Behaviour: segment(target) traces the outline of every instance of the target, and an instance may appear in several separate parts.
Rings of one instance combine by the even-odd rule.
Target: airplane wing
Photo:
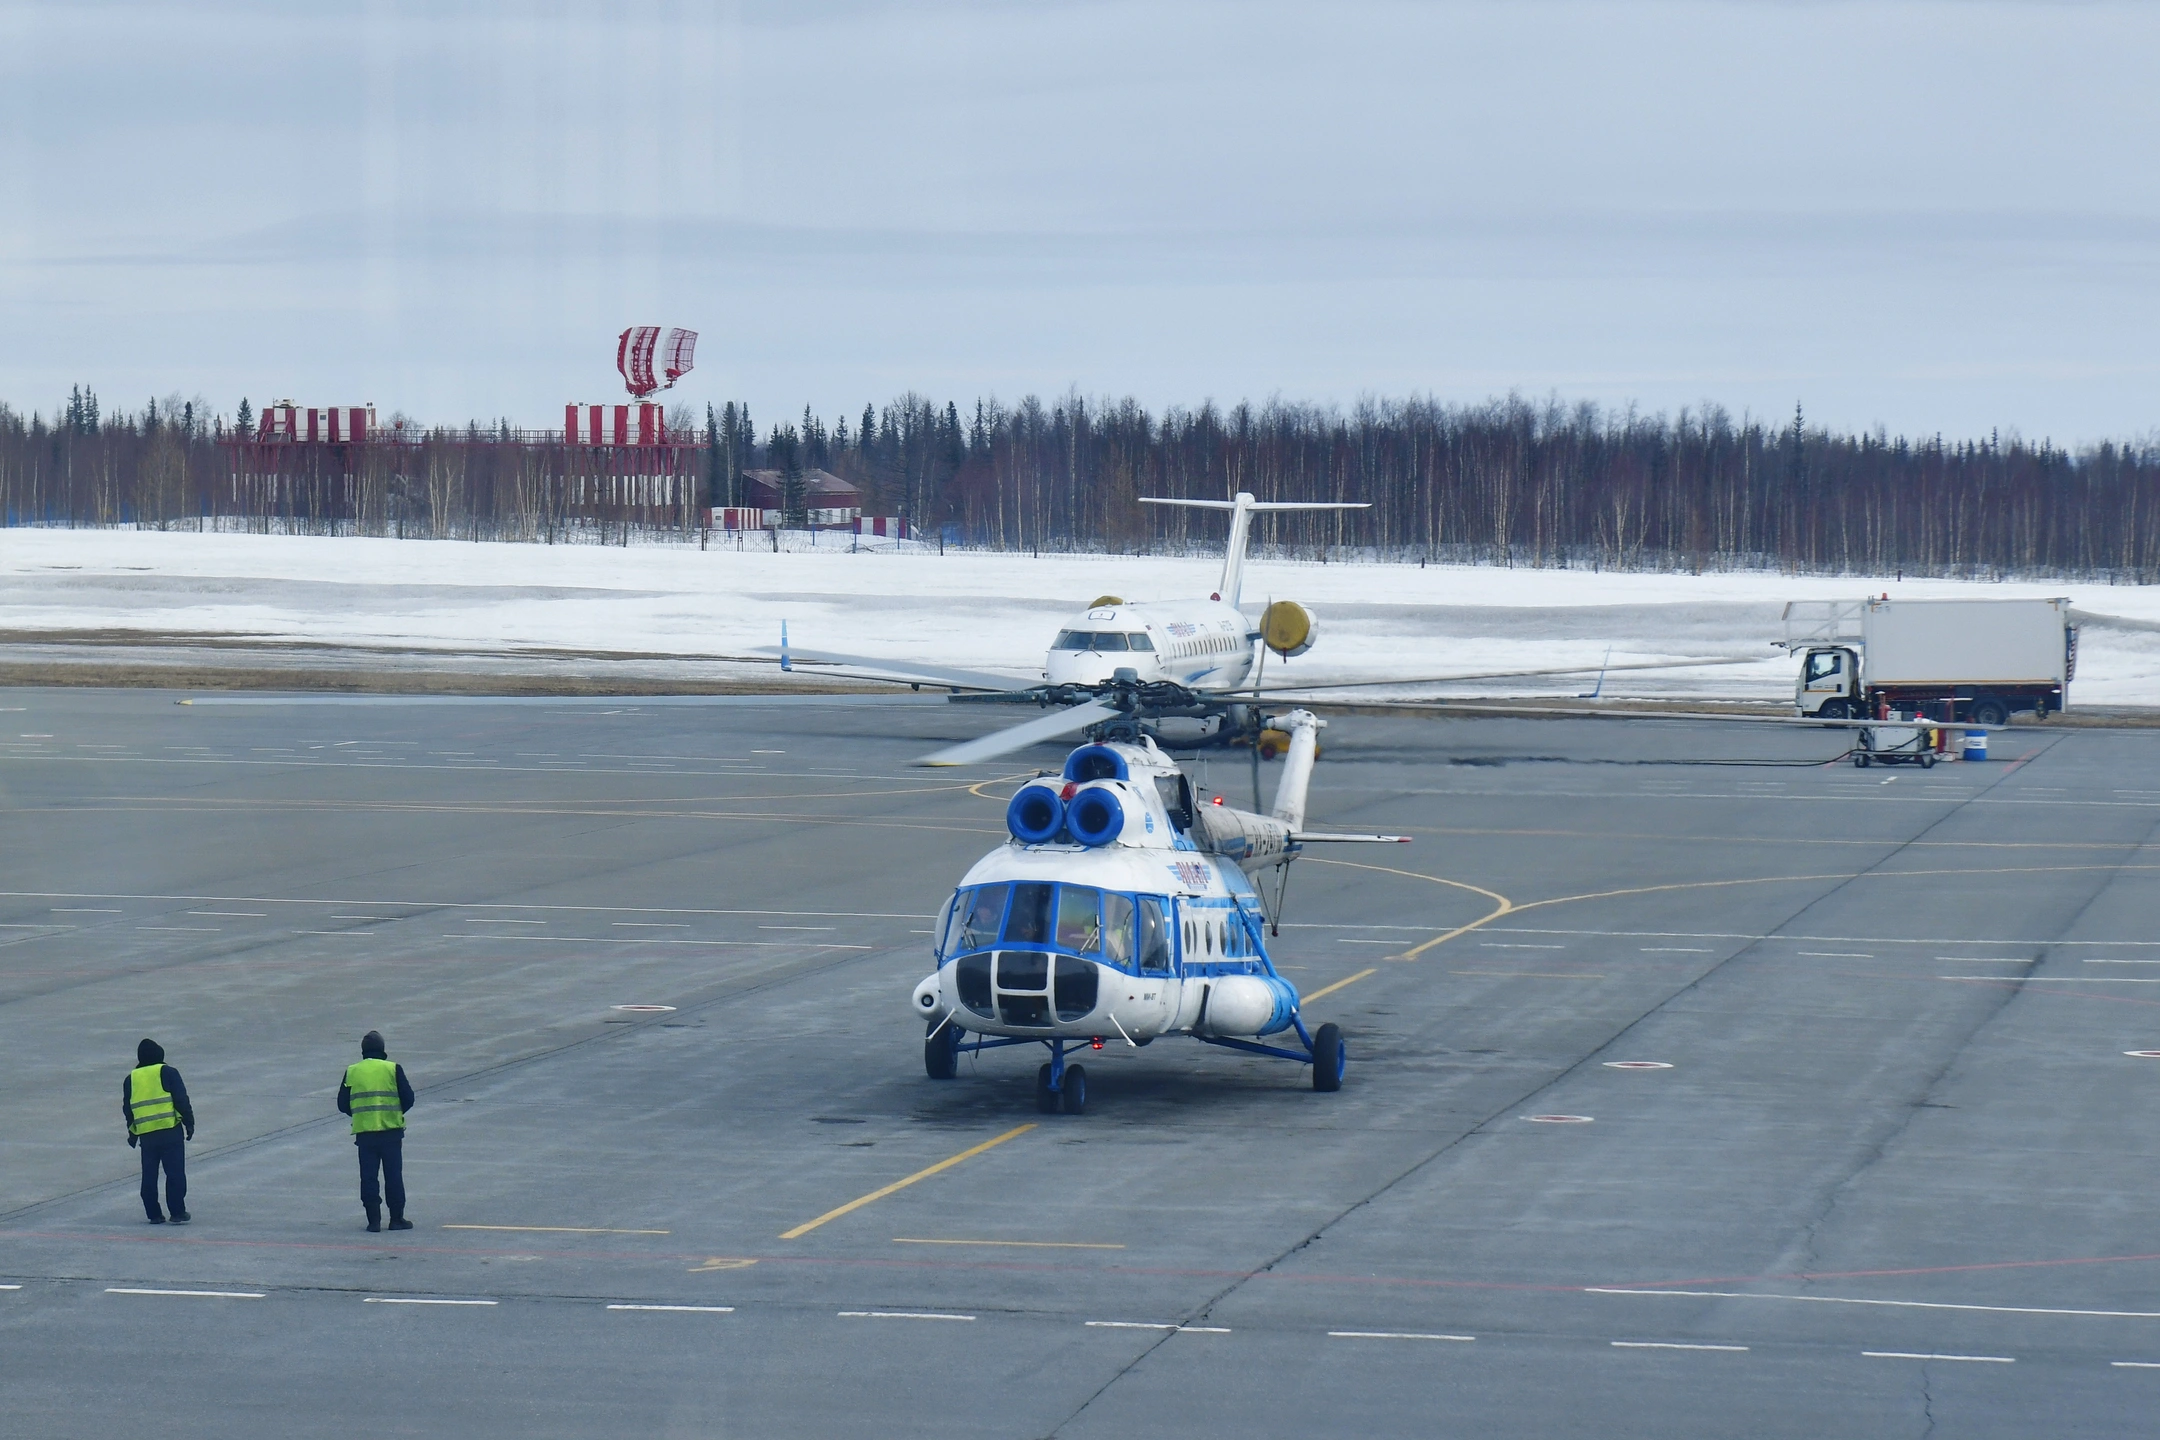
[[[1590,665],[1495,672],[1463,673],[1439,676],[1375,679],[1252,687],[1217,693],[1242,695],[1272,695],[1288,693],[1311,693],[1362,687],[1401,686],[1562,675],[1688,668],[1752,663],[1777,657],[1733,656],[1707,656],[1665,661],[1634,662],[1611,665]]]
[[[1621,720],[1675,720],[1848,729],[1853,730],[1898,725],[1992,732],[2012,728],[2008,726],[1987,727],[1971,722],[1949,722],[1933,720],[1879,720],[1872,718],[1834,719],[1793,715],[1747,714],[1658,709],[1626,709],[1583,706],[1544,706],[1531,701],[1514,704],[1444,700],[1388,700],[1364,702],[1396,709],[1427,709],[1454,713],[1487,714],[1525,718],[1591,718]],[[1324,707],[1331,702],[1322,700],[1310,703]],[[1346,705],[1354,702],[1333,702]]]
[[[1088,701],[923,757],[913,763],[929,766],[957,766],[988,761],[1041,742],[1068,735],[1123,713],[1116,708],[1099,701]]]
[[[1410,843],[1412,837],[1396,835],[1319,832],[1301,832],[1294,832],[1290,838],[1297,843]]]
[[[829,667],[848,667],[858,671],[877,672],[851,677],[884,680],[910,684],[931,684],[957,690],[1003,693],[1032,688],[1010,677],[954,668],[790,648],[783,654],[790,664],[814,665],[826,673],[838,673]],[[783,650],[778,647],[755,647],[753,653],[782,657]]]

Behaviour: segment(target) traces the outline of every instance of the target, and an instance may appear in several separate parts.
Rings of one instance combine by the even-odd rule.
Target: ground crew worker
[[[138,1045],[137,1065],[123,1081],[123,1115],[128,1127],[128,1146],[138,1149],[141,1163],[141,1197],[149,1224],[167,1223],[189,1224],[191,1217],[186,1208],[184,1143],[194,1138],[196,1120],[183,1080],[177,1070],[163,1063],[164,1051],[156,1041],[145,1037]],[[163,1167],[166,1209],[160,1210],[158,1191],[158,1172]]]
[[[390,1213],[389,1229],[394,1231],[414,1228],[404,1216],[406,1197],[402,1173],[402,1143],[406,1113],[416,1100],[402,1066],[387,1060],[385,1043],[379,1032],[369,1031],[361,1040],[362,1060],[348,1067],[336,1101],[338,1110],[350,1116],[361,1176],[361,1196],[369,1232],[381,1231],[380,1206],[386,1197]]]

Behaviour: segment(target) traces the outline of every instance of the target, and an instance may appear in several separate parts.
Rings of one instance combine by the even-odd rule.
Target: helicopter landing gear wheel
[[[1064,1074],[1060,1093],[1064,1114],[1079,1115],[1085,1112],[1087,1095],[1085,1067],[1077,1065],[1067,1066]]]
[[[1036,1079],[1036,1101],[1038,1110],[1044,1113],[1055,1113],[1059,1110],[1060,1100],[1059,1093],[1051,1088],[1051,1065],[1047,1062],[1040,1066]]]
[[[1337,1024],[1324,1024],[1315,1032],[1312,1047],[1312,1085],[1316,1092],[1334,1092],[1340,1089],[1347,1062],[1347,1052],[1342,1033]]]
[[[932,1080],[949,1080],[956,1077],[961,1028],[949,1019],[932,1025],[925,1038],[924,1055],[926,1073]]]

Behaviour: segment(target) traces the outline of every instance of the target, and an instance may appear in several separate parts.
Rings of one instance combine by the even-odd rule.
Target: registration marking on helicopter
[[[832,1221],[961,1163],[1037,1128],[1037,1122],[1028,1122],[860,1197],[782,1233],[779,1238],[786,1240],[796,1239]]]

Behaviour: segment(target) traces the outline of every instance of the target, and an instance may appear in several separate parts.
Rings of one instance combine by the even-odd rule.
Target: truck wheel
[[[1870,756],[1864,751],[1855,750],[1852,755],[1852,763],[1855,768],[1867,768],[1870,762]]]
[[[1825,702],[1816,713],[1818,718],[1829,720],[1845,720],[1851,718],[1851,705],[1847,700],[1837,699]]]
[[[2009,722],[2009,708],[2002,700],[1992,697],[1984,697],[1972,704],[1968,716],[1973,723],[1992,728],[2004,726]]]

